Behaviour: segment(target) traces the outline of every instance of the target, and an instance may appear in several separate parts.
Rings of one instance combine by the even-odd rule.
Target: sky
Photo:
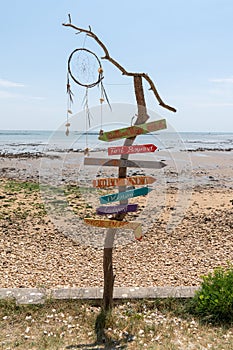
[[[67,61],[70,54],[76,48],[84,47],[95,52],[99,58],[103,56],[101,48],[90,38],[62,25],[68,22],[68,14],[71,14],[72,22],[76,26],[88,29],[89,24],[93,31],[106,45],[111,56],[130,72],[146,72],[153,81],[164,102],[176,108],[176,114],[160,107],[145,81],[144,88],[147,107],[166,119],[178,131],[233,132],[233,22],[233,0],[146,0],[142,1],[124,0],[113,1],[109,0],[42,0],[38,1],[20,0],[9,0],[1,3],[0,22],[0,130],[55,130],[66,120],[67,110],[66,80],[67,74]],[[135,100],[132,78],[123,76],[115,67],[105,60],[101,60],[104,71],[104,85],[111,103],[134,104]],[[71,87],[74,94],[74,103],[71,108],[74,115],[82,110],[86,90],[71,81]],[[100,92],[96,86],[89,93],[88,102],[90,108],[99,105]],[[110,111],[104,118],[113,123]],[[80,129],[84,128],[85,121],[80,119]]]

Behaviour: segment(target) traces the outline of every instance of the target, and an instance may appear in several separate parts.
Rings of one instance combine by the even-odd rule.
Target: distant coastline
[[[87,146],[92,151],[101,151],[105,150],[110,146],[119,146],[123,144],[123,140],[115,142],[108,143],[98,140],[98,133],[93,131],[89,132],[75,131],[71,131],[68,138],[63,130],[55,132],[49,131],[31,130],[0,130],[0,155],[4,157],[14,155],[25,155],[39,156],[47,153],[82,152]],[[152,134],[142,135],[137,138],[136,144],[151,143],[155,144],[159,150],[180,151],[200,152],[209,151],[216,151],[229,152],[233,151],[233,132],[229,133],[217,132],[183,132],[177,133],[162,132]]]

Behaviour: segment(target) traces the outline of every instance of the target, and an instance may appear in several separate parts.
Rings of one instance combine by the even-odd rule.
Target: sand
[[[115,286],[194,286],[200,284],[200,276],[208,273],[218,266],[225,266],[233,261],[233,246],[232,242],[233,228],[233,183],[232,179],[233,169],[233,152],[179,152],[168,159],[167,154],[161,152],[157,158],[166,161],[168,165],[162,173],[149,170],[148,174],[156,176],[157,180],[148,200],[142,198],[140,204],[145,206],[138,217],[131,216],[131,220],[141,220],[144,236],[141,242],[135,240],[132,233],[125,241],[119,237],[119,242],[114,249]],[[83,233],[78,225],[73,237],[68,231],[69,223],[62,229],[55,226],[52,213],[44,213],[43,202],[39,191],[29,191],[24,189],[14,190],[8,186],[10,180],[38,182],[41,159],[26,157],[0,157],[0,199],[1,203],[0,220],[0,288],[23,287],[41,287],[45,288],[103,286],[103,271],[102,267],[103,247],[89,240],[94,230],[89,225]],[[52,181],[61,184],[76,183],[79,175],[85,184],[90,184],[94,171],[80,170],[81,156],[76,154],[75,162],[71,158],[64,160],[46,158],[47,173]],[[91,192],[78,198],[75,193],[68,195],[68,202],[74,216],[83,218],[87,213],[93,215],[96,203],[90,206],[93,197]],[[60,167],[62,161],[63,171],[56,177],[56,172]],[[103,175],[103,170],[97,169]]]

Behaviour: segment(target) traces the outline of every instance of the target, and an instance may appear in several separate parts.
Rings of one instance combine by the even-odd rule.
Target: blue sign
[[[100,197],[100,203],[103,204],[110,203],[110,202],[127,200],[128,199],[139,196],[146,195],[150,192],[152,191],[152,189],[147,187],[141,187],[143,188],[134,189],[123,192],[120,192],[103,196]]]

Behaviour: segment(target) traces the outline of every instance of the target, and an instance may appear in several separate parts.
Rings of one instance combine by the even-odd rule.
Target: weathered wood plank
[[[140,168],[147,168],[160,169],[166,166],[166,164],[161,161],[153,161],[135,160],[115,159],[111,159],[109,160],[105,158],[97,158],[88,157],[84,158],[84,165],[101,166],[113,166],[125,168],[127,167]]]
[[[134,231],[135,239],[140,240],[142,239],[142,230],[141,223],[139,222],[132,222],[113,220],[103,219],[85,218],[84,221],[86,224],[97,227],[108,228],[113,228],[115,229],[123,227],[126,229],[133,229]]]
[[[161,130],[167,128],[166,122],[165,118],[160,120],[154,121],[153,122],[136,125],[125,128],[105,132],[99,136],[99,140],[105,141],[108,142],[124,138],[131,138],[137,136],[137,135],[146,134],[150,132]]]
[[[110,194],[103,196],[100,197],[100,202],[101,204],[105,204],[110,203],[116,201],[121,201],[129,199],[135,197],[145,195],[146,195],[153,190],[152,189],[147,187],[141,187],[143,188],[134,189],[122,192],[121,192]]]
[[[132,176],[134,177],[121,178],[123,179],[117,178],[100,178],[93,180],[92,185],[93,183],[93,187],[99,188],[114,187],[121,186],[134,185],[132,186],[141,185],[145,185],[154,183],[156,180],[154,177],[150,176]]]
[[[136,212],[138,207],[138,204],[128,204],[126,205],[122,204],[124,205],[108,206],[102,206],[96,209],[96,213],[99,215],[113,214],[117,214],[131,212]]]
[[[113,155],[130,154],[143,153],[156,152],[154,151],[158,148],[153,144],[144,144],[142,145],[123,146],[111,147],[109,147],[108,150],[108,155]]]

